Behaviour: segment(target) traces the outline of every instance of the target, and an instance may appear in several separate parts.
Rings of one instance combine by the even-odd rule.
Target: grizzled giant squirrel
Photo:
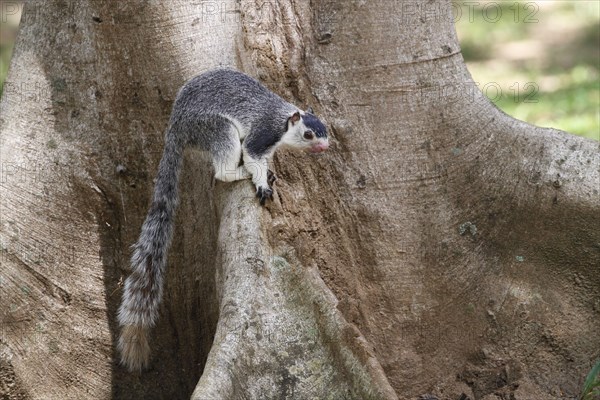
[[[122,302],[118,311],[118,320],[122,329],[118,343],[122,362],[131,370],[140,370],[148,365],[150,350],[147,337],[148,331],[156,322],[162,295],[167,256],[173,230],[174,214],[178,200],[178,179],[182,164],[184,147],[190,146],[197,147],[210,153],[215,171],[215,179],[227,182],[251,178],[256,188],[256,195],[262,205],[274,195],[271,186],[276,177],[268,168],[268,160],[279,146],[283,145],[316,153],[325,151],[329,145],[325,126],[310,110],[304,111],[280,98],[256,80],[242,73],[227,69],[217,69],[192,78],[179,91],[173,107],[166,135],[163,155],[159,165],[152,202],[131,258],[132,272],[125,281]]]

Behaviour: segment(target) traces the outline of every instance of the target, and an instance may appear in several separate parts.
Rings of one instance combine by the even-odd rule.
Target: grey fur
[[[131,259],[132,272],[125,282],[122,302],[118,312],[118,320],[122,330],[118,345],[123,363],[131,370],[141,369],[148,364],[149,348],[147,344],[147,331],[156,323],[162,294],[167,255],[172,236],[174,215],[178,200],[178,180],[182,165],[183,151],[186,146],[194,146],[209,152],[212,156],[216,178],[225,181],[252,178],[261,204],[273,196],[270,184],[276,178],[268,169],[267,160],[281,144],[316,152],[324,151],[328,145],[325,127],[312,113],[308,114],[274,94],[253,78],[236,71],[225,69],[218,69],[198,76],[187,82],[180,90],[175,101],[166,134],[164,151],[159,167],[152,202]],[[242,154],[245,166],[238,166]]]

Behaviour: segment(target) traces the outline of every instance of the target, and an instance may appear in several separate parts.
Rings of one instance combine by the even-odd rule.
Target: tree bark
[[[0,108],[0,220],[1,290],[0,385],[6,398],[158,398],[235,399],[248,398],[413,399],[426,393],[453,400],[466,393],[471,399],[574,399],[593,360],[599,356],[600,307],[599,158],[597,143],[554,130],[538,128],[513,119],[496,109],[476,88],[464,64],[454,30],[451,2],[376,2],[319,0],[190,2],[178,0],[165,5],[154,2],[59,1],[27,4]],[[218,65],[230,65],[257,77],[277,93],[300,106],[311,105],[328,123],[335,147],[319,158],[283,151],[273,160],[278,177],[275,201],[263,210],[254,199],[250,182],[213,184],[210,164],[203,153],[187,151],[180,190],[181,194],[161,319],[152,336],[152,367],[141,375],[129,374],[117,364],[115,316],[130,254],[146,212],[162,147],[162,137],[176,91],[186,79]]]

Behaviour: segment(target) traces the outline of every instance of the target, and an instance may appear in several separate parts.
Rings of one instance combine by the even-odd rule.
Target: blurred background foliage
[[[22,2],[8,1],[0,0],[0,95],[2,94],[11,56],[20,18],[22,6]]]
[[[454,1],[453,5],[457,29],[464,57],[474,79],[485,93],[497,106],[508,114],[536,125],[560,129],[600,141],[600,0],[542,1]],[[0,0],[0,96],[7,73],[20,16],[21,2]]]
[[[556,128],[600,141],[600,0],[544,1],[527,2],[507,1],[481,1],[453,1],[457,30],[463,55],[474,80],[478,85],[495,104],[509,115],[539,126]]]

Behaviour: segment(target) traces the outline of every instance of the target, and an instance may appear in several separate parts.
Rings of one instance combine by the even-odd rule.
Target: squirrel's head
[[[284,143],[292,147],[298,148],[313,153],[321,153],[328,149],[329,145],[326,127],[313,113],[311,108],[304,112],[298,111],[294,112],[287,120],[287,130],[282,139]]]

